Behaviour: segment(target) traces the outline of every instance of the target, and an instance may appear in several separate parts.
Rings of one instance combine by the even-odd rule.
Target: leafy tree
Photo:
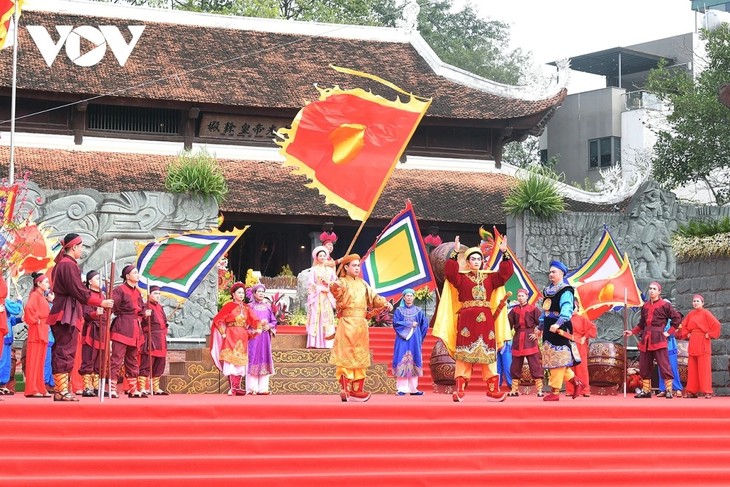
[[[707,66],[695,80],[685,71],[677,70],[663,64],[649,74],[647,89],[672,106],[672,110],[667,117],[667,127],[656,127],[658,139],[654,149],[653,175],[658,182],[671,190],[689,183],[704,182],[712,193],[717,204],[730,203],[730,114],[730,110],[718,101],[718,86],[730,80],[730,34],[726,24],[712,32],[702,31],[700,38],[706,41]]]
[[[529,57],[519,49],[509,50],[509,25],[499,21],[480,19],[470,3],[466,5],[463,10],[455,13],[451,12],[452,2],[448,0],[418,0],[421,10],[419,16],[419,29],[422,36],[443,61],[494,81],[510,84],[515,84],[519,81],[523,67],[529,64]]]

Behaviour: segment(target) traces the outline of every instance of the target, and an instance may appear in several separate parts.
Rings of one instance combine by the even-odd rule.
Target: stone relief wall
[[[113,239],[117,238],[116,261],[117,273],[116,282],[120,284],[119,273],[123,266],[136,260],[135,242],[145,242],[174,233],[186,231],[206,229],[217,226],[218,207],[214,200],[195,195],[176,195],[158,192],[145,192],[101,193],[92,189],[69,192],[45,191],[30,182],[24,212],[33,211],[35,221],[51,232],[49,237],[53,243],[69,233],[77,233],[82,236],[86,248],[79,265],[84,273],[93,269],[100,270],[111,260]],[[175,300],[163,298],[172,338],[203,338],[208,332],[211,320],[217,310],[217,269],[213,269],[190,298],[180,307]],[[29,277],[25,276],[20,279],[21,295],[26,298],[31,284]]]

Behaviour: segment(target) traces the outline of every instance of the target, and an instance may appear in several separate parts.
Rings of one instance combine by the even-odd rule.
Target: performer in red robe
[[[653,363],[655,359],[665,381],[667,399],[673,399],[672,382],[673,376],[667,350],[667,339],[664,330],[667,324],[671,320],[670,333],[674,335],[682,320],[682,315],[667,301],[660,297],[662,286],[654,280],[648,287],[649,300],[642,306],[640,321],[633,329],[624,331],[624,335],[629,336],[638,334],[638,346],[640,353],[639,362],[639,371],[642,378],[642,391],[636,394],[634,398],[651,398],[651,375],[653,368]]]
[[[538,346],[538,338],[540,334],[539,323],[541,312],[533,305],[528,303],[528,291],[520,288],[517,292],[518,305],[512,308],[507,316],[510,326],[514,331],[512,342],[512,362],[510,370],[512,378],[511,390],[509,396],[519,396],[518,387],[524,363],[527,360],[531,376],[534,380],[538,398],[543,396],[543,370],[540,350]]]
[[[168,395],[160,386],[160,377],[164,374],[167,352],[167,335],[168,325],[164,309],[160,302],[160,286],[152,285],[149,290],[147,306],[151,313],[149,319],[142,320],[142,328],[144,343],[140,355],[140,366],[139,377],[140,389],[143,394],[149,394],[150,389],[153,395]],[[148,380],[151,375],[152,381],[147,390]],[[152,359],[150,366],[150,355]]]
[[[50,289],[50,282],[45,274],[32,273],[33,286],[24,309],[23,320],[28,328],[25,374],[26,378],[25,396],[35,398],[50,397],[46,390],[44,378],[44,369],[48,345],[49,327],[47,320],[49,313],[49,302],[44,293]]]
[[[139,349],[143,340],[140,322],[143,318],[151,315],[151,311],[145,308],[141,294],[137,286],[139,279],[139,272],[134,265],[128,264],[122,269],[121,276],[125,283],[113,288],[112,295],[114,303],[113,311],[115,317],[111,325],[111,337],[112,345],[110,363],[111,370],[110,375],[111,392],[110,397],[118,397],[116,389],[122,363],[125,368],[125,377],[129,383],[128,397],[133,398],[147,397],[142,395],[137,386],[137,380],[139,373]]]
[[[82,397],[93,397],[97,395],[99,384],[99,376],[101,364],[101,352],[104,347],[102,337],[102,328],[103,308],[84,304],[84,323],[82,331],[81,363],[79,371],[83,381]],[[86,286],[103,299],[104,295],[100,288],[100,277],[98,271],[92,270],[86,274]]]
[[[63,237],[61,250],[54,260],[56,264],[51,273],[52,289],[55,297],[47,322],[52,326],[55,340],[52,350],[52,368],[55,385],[54,401],[75,401],[79,400],[69,391],[69,375],[73,369],[76,352],[77,336],[83,324],[83,304],[108,308],[113,308],[113,299],[103,299],[84,286],[81,280],[81,271],[77,262],[83,251],[83,242],[79,235],[72,233]]]
[[[244,396],[246,392],[241,383],[247,371],[248,361],[248,341],[251,330],[257,325],[253,314],[244,301],[245,297],[244,283],[237,282],[232,285],[231,290],[233,301],[226,303],[213,318],[211,328],[211,355],[216,365],[229,380],[231,395]]]
[[[712,382],[711,349],[711,339],[719,338],[721,330],[720,323],[709,310],[704,308],[704,298],[697,293],[693,298],[693,309],[685,317],[680,328],[680,338],[685,339],[689,338],[688,353],[688,376],[684,397],[695,397],[699,394],[709,399],[713,393]]]
[[[494,319],[490,305],[491,293],[505,283],[513,273],[513,265],[507,250],[506,240],[502,240],[500,247],[504,257],[497,272],[488,272],[481,270],[483,259],[481,249],[477,247],[468,248],[465,255],[468,265],[468,272],[460,272],[456,251],[452,252],[451,258],[445,262],[445,277],[456,289],[461,307],[458,313],[456,329],[455,368],[456,390],[452,397],[455,402],[461,402],[465,396],[465,390],[471,378],[473,365],[477,363],[482,364],[482,374],[488,384],[487,399],[500,402],[505,400],[507,394],[500,391],[496,369],[496,333]],[[455,249],[460,249],[459,236],[455,240]]]
[[[573,330],[573,336],[581,358],[581,363],[572,367],[576,377],[583,383],[584,387],[581,394],[585,397],[590,397],[590,390],[588,366],[589,339],[597,337],[597,328],[595,324],[579,313],[579,305],[578,300],[575,300],[575,309],[571,319]],[[574,389],[573,383],[567,381],[566,386],[566,395],[573,395]]]

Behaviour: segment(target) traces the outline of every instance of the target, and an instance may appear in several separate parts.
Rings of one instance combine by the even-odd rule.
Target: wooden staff
[[[152,341],[152,329],[151,314],[146,317],[148,329],[147,337],[148,341],[148,350],[149,370],[148,383],[150,395],[154,395],[154,388],[152,382]],[[149,280],[146,287],[147,294],[146,309],[150,311],[150,303],[149,301],[150,297]]]
[[[107,373],[109,380],[109,394],[111,398],[111,365],[110,361],[111,349],[111,330],[111,320],[113,308],[106,310],[103,327],[104,331],[103,335],[106,348],[103,354],[102,368],[100,370],[101,379],[100,380],[100,402],[104,403],[104,392],[106,383]],[[117,240],[116,237],[113,241],[112,259],[110,264],[107,288],[107,295],[111,298],[114,287],[115,265]]]

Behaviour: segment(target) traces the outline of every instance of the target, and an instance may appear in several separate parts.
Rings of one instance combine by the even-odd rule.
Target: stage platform
[[[730,398],[673,399],[596,396],[546,403],[533,395],[507,399],[504,403],[488,403],[482,391],[468,394],[464,403],[453,403],[450,395],[427,393],[423,396],[374,395],[367,403],[342,403],[337,395],[284,395],[236,397],[214,394],[157,396],[145,399],[83,399],[77,403],[55,403],[48,399],[28,399],[21,395],[1,397],[0,414],[3,424],[2,486],[55,485],[171,485],[329,486],[450,485],[454,486],[515,485],[727,485],[730,478]]]

